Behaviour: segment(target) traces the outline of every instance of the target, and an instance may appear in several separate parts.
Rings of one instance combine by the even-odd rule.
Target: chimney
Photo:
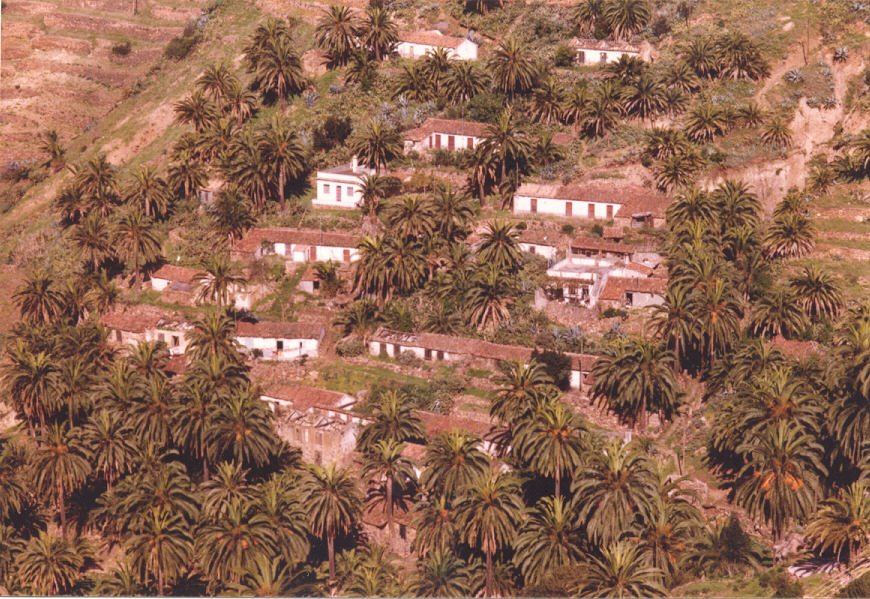
[[[358,159],[356,155],[355,154],[352,158],[351,163],[351,169],[353,173],[357,173],[358,171]]]

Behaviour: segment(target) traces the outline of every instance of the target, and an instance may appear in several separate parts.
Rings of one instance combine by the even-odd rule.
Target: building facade
[[[478,122],[450,119],[427,118],[420,127],[408,130],[404,135],[404,152],[408,153],[413,151],[423,154],[436,150],[455,151],[470,151],[479,145],[486,133],[486,125]]]
[[[364,177],[373,175],[375,170],[359,164],[355,155],[350,164],[337,166],[333,168],[317,171],[315,181],[316,194],[311,204],[316,207],[341,208],[357,208],[361,201]]]
[[[424,57],[428,54],[438,49],[444,49],[450,58],[461,60],[478,60],[478,44],[467,38],[459,38],[447,36],[436,30],[429,31],[400,32],[398,36],[398,43],[395,49],[399,55],[405,58],[415,59]]]

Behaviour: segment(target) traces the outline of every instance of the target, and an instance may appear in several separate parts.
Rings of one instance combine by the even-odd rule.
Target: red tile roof
[[[455,430],[482,436],[490,430],[490,422],[455,416],[438,414],[431,412],[418,410],[414,413],[420,418],[429,439],[443,432],[449,432]]]
[[[399,32],[398,37],[399,42],[403,42],[430,46],[456,49],[466,39],[456,37],[446,36],[435,29],[430,31],[418,31],[408,32],[410,31]]]
[[[487,127],[485,123],[461,120],[433,118],[427,118],[420,127],[405,131],[404,140],[421,141],[433,133],[437,133],[449,135],[458,135],[475,137],[479,138],[485,135]]]
[[[321,324],[315,323],[294,322],[262,321],[254,323],[239,321],[236,326],[236,335],[240,337],[271,338],[298,339],[320,339],[325,330]]]
[[[626,268],[642,273],[648,276],[652,275],[655,271],[655,269],[640,263],[632,262],[627,263]]]
[[[312,407],[328,410],[337,410],[346,408],[355,401],[344,393],[297,384],[278,384],[265,388],[262,395],[271,398],[288,402],[297,410],[304,411]]]
[[[184,321],[181,316],[173,312],[169,312],[159,308],[145,304],[139,304],[133,305],[125,304],[116,307],[111,311],[103,315],[100,320],[104,327],[131,333],[142,333],[155,328],[160,324],[166,321]]]
[[[660,278],[633,278],[609,277],[606,282],[599,296],[599,300],[610,301],[622,301],[626,292],[635,292],[655,294],[661,295],[665,292],[668,280]]]
[[[575,183],[567,185],[563,185],[532,183],[524,183],[517,190],[515,195],[528,197],[557,199],[621,205],[623,207],[617,217],[622,217],[640,213],[651,213],[655,216],[664,216],[665,210],[670,201],[668,197],[654,190],[628,184],[613,184],[597,183]]]
[[[152,279],[158,278],[174,282],[189,284],[193,283],[195,276],[201,271],[187,267],[166,264],[162,266],[151,275]]]
[[[570,247],[573,249],[586,250],[595,250],[623,255],[627,255],[633,253],[641,248],[617,242],[610,241],[599,238],[589,237],[577,237],[571,241]]]
[[[261,247],[264,242],[273,243],[279,243],[326,247],[355,248],[359,242],[360,236],[352,233],[332,231],[324,231],[309,229],[279,228],[256,228],[251,230],[232,248],[238,252],[253,253]]]
[[[520,232],[519,238],[519,242],[537,245],[541,245],[555,247],[558,243],[562,236],[562,234],[535,227],[528,228]]]
[[[627,52],[640,53],[640,48],[627,42],[616,40],[601,40],[589,38],[580,38],[574,37],[568,44],[576,50],[618,51]]]
[[[610,240],[618,240],[623,239],[625,235],[623,227],[617,226],[604,226],[603,229],[602,238]]]

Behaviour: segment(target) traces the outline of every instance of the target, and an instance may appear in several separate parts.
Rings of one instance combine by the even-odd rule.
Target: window
[[[331,190],[331,188],[330,184],[324,184],[323,186],[323,190],[324,194],[329,194]]]
[[[582,50],[577,52],[577,62],[581,64],[585,64],[585,51],[582,51]]]
[[[448,149],[452,151],[453,150],[455,149],[455,136],[449,134],[448,139]]]
[[[343,252],[343,260],[345,263],[349,263],[351,258],[350,253],[350,249],[344,249]]]
[[[336,202],[341,202],[342,198],[342,188],[339,184],[336,187]]]
[[[158,341],[163,342],[165,342],[165,334],[161,332],[162,333],[158,333]]]
[[[353,198],[354,192],[354,190],[352,186],[347,186],[346,189],[347,195],[349,198]]]
[[[435,148],[440,150],[441,146],[441,135],[439,134],[435,134]]]
[[[431,360],[432,358],[432,350],[428,348],[427,347],[424,351],[424,359],[427,360]]]
[[[115,330],[115,335],[116,341],[121,342],[123,339],[122,332],[119,330]]]
[[[394,357],[399,357],[401,353],[402,348],[399,344],[395,344],[394,347],[393,353]]]
[[[442,361],[444,360],[445,356],[445,355],[443,351],[437,351],[437,360]]]
[[[601,52],[600,55],[600,62],[602,63],[606,63],[607,61],[607,53],[605,52]]]
[[[468,137],[467,140],[467,149],[471,150],[474,149],[474,138],[472,137]]]
[[[595,217],[595,207],[593,203],[589,203],[588,206],[587,211],[587,215],[589,219],[594,219]]]
[[[176,335],[172,335],[172,347],[179,347],[180,345],[180,337]]]
[[[606,216],[609,220],[613,218],[613,205],[607,205],[606,208]]]
[[[402,540],[406,540],[407,534],[406,524],[400,524],[399,529],[399,535]]]
[[[315,440],[316,444],[323,446],[323,434],[321,431],[317,431],[315,435]]]
[[[315,462],[318,466],[322,465],[322,455],[321,451],[315,451]]]
[[[569,201],[568,200],[565,204],[565,216],[567,217],[571,217],[573,212],[573,202]]]
[[[536,247],[533,245],[529,245],[528,248],[529,253],[534,254],[536,254]]]
[[[314,280],[313,283],[313,288],[314,290],[318,290],[320,287],[320,281],[318,280]]]
[[[284,344],[283,340],[276,340],[276,349],[278,352],[282,352],[284,348]]]
[[[318,261],[317,260],[317,246],[311,246],[309,250],[309,261],[314,262]]]
[[[625,304],[629,306],[633,306],[633,293],[629,292],[626,292],[625,297]]]
[[[532,213],[536,213],[537,211],[537,202],[538,202],[537,198],[531,198],[530,201],[530,212]]]
[[[379,355],[382,356],[387,356],[388,353],[386,344],[380,341],[379,346]]]

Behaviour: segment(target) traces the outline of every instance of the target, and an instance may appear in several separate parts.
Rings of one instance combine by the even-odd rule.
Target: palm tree
[[[755,194],[751,192],[744,182],[727,179],[712,192],[712,199],[718,206],[720,224],[722,233],[726,235],[729,231],[745,227],[756,228],[760,221],[759,215],[761,211],[761,206]]]
[[[385,177],[375,174],[371,175],[364,175],[361,179],[361,198],[360,207],[369,217],[373,221],[375,221],[382,202],[386,197],[389,190],[389,180]]]
[[[679,496],[680,490],[668,481],[660,488],[667,492],[652,502],[652,509],[648,518],[638,530],[638,537],[649,554],[651,564],[665,574],[666,583],[672,584],[680,579],[682,572],[681,566],[689,543],[696,535],[701,525],[701,517],[697,508],[685,498]]]
[[[723,78],[739,79],[744,78],[756,80],[766,78],[770,73],[770,68],[764,59],[758,46],[744,34],[739,32],[729,32],[716,41],[716,52],[720,65],[719,76]]]
[[[384,121],[375,119],[369,122],[365,130],[350,141],[349,146],[351,151],[355,153],[362,161],[375,169],[378,174],[381,168],[385,168],[388,162],[402,153],[402,146],[399,133],[387,125]]]
[[[491,471],[489,475],[467,490],[466,494],[458,503],[456,509],[456,520],[462,539],[471,546],[484,552],[486,568],[486,579],[483,596],[492,597],[494,586],[493,556],[496,552],[513,544],[517,529],[517,522],[523,509],[518,481],[511,474]]]
[[[24,467],[28,459],[28,455],[24,447],[19,443],[11,441],[7,436],[3,435],[0,439],[0,518],[5,522],[9,521],[15,513],[20,513],[30,500],[32,492],[30,485],[31,481],[26,477]],[[4,579],[2,568],[0,566],[0,580]],[[5,530],[0,525],[0,531]]]
[[[646,457],[639,453],[632,444],[625,445],[613,440],[601,450],[593,452],[589,457],[585,466],[579,469],[573,478],[572,493],[577,500],[577,517],[585,524],[586,533],[593,542],[606,544],[615,542],[626,529],[636,520],[645,519],[650,512],[653,499],[657,493],[654,474]]]
[[[244,51],[248,72],[253,74],[253,88],[261,90],[265,100],[270,101],[279,99],[283,107],[289,97],[302,91],[306,85],[300,57],[296,50],[290,28],[286,22],[278,19],[270,19],[267,23],[258,27],[249,46]]]
[[[289,127],[288,123],[281,116],[276,116],[264,130],[259,134],[259,143],[262,157],[278,175],[276,184],[281,208],[285,207],[285,195],[287,182],[298,178],[305,169],[305,160],[304,149],[297,136]]]
[[[38,420],[41,430],[44,429],[48,416],[56,410],[59,372],[58,365],[50,355],[44,352],[32,353],[19,338],[9,351],[9,363],[4,368],[4,380],[14,407],[19,414],[23,415],[31,432],[35,434],[34,423]]]
[[[257,96],[239,81],[234,78],[230,83],[222,103],[223,110],[235,119],[236,126],[240,127],[253,116],[256,111]]]
[[[667,593],[662,584],[663,573],[658,568],[650,566],[646,557],[637,545],[624,541],[616,541],[601,549],[601,557],[592,557],[587,569],[584,573],[578,592],[580,597],[616,597],[620,598],[637,597],[664,597]]]
[[[201,286],[197,296],[200,301],[207,300],[215,303],[218,311],[231,304],[230,300],[231,294],[243,288],[247,281],[239,269],[230,259],[229,255],[224,253],[210,255],[202,266],[203,270],[194,276],[193,282]]]
[[[515,37],[508,37],[500,42],[498,47],[494,49],[487,63],[487,68],[490,72],[494,88],[513,98],[517,94],[522,94],[531,90],[538,76],[538,69],[528,51],[527,47],[522,44]]]
[[[695,316],[695,300],[690,288],[684,285],[674,284],[668,286],[663,303],[652,307],[652,313],[649,321],[655,336],[673,350],[676,371],[682,371],[682,358],[696,341],[695,334],[697,328]]]
[[[635,115],[642,120],[650,118],[663,110],[665,89],[659,81],[647,73],[643,73],[628,83],[623,92],[626,113]]]
[[[88,162],[85,167],[75,172],[73,187],[85,201],[86,212],[95,211],[104,217],[108,216],[118,203],[117,175],[115,167],[109,163],[104,154],[100,154]]]
[[[167,586],[171,585],[189,568],[193,555],[193,541],[189,532],[189,528],[180,514],[166,509],[153,508],[144,514],[142,525],[127,540],[125,547],[134,567],[142,578],[155,580],[158,593],[162,595],[166,594]]]
[[[388,532],[390,543],[394,538],[394,509],[396,505],[402,506],[404,495],[413,494],[413,490],[416,485],[416,477],[413,465],[409,459],[401,456],[406,444],[397,442],[391,439],[376,442],[365,454],[362,475],[368,478],[371,489],[369,503],[373,505],[381,504],[386,516]]]
[[[378,72],[378,62],[369,53],[366,48],[357,48],[351,52],[349,64],[345,72],[345,83],[357,83],[363,91],[368,91],[376,79]]]
[[[327,55],[327,67],[333,69],[347,64],[352,51],[356,46],[360,28],[359,20],[349,7],[340,5],[332,5],[327,9],[323,11],[315,30],[315,39],[318,45]]]
[[[789,212],[774,218],[765,235],[763,241],[767,255],[774,257],[789,258],[798,258],[811,253],[815,246],[815,227],[810,219],[798,213]]]
[[[410,238],[421,239],[431,237],[435,227],[433,208],[432,204],[422,197],[416,196],[405,196],[395,199],[385,209],[386,223],[392,235],[402,238]]]
[[[206,184],[208,177],[205,167],[200,156],[189,151],[177,155],[174,160],[169,166],[167,180],[174,193],[185,199],[190,198],[193,192]]]
[[[691,187],[695,182],[695,175],[705,162],[695,150],[690,149],[662,159],[653,169],[657,188],[661,191],[667,191],[675,189]]]
[[[221,234],[226,235],[231,245],[245,234],[256,223],[251,204],[246,197],[235,188],[231,188],[220,191],[211,207],[208,208],[208,213],[213,223],[214,228]]]
[[[59,134],[54,129],[43,132],[40,136],[39,149],[48,155],[48,160],[45,166],[51,166],[54,170],[58,170],[62,166],[66,151],[61,143]]]
[[[649,22],[651,14],[649,5],[646,0],[606,0],[602,6],[601,16],[613,34],[618,39],[623,39],[642,30]]]
[[[557,496],[541,498],[521,527],[515,545],[515,560],[523,575],[526,586],[539,585],[561,568],[572,565],[580,560],[583,536],[577,525],[569,507],[562,498]]]
[[[764,295],[755,302],[753,309],[751,328],[754,334],[765,336],[782,336],[788,338],[800,333],[807,328],[806,318],[798,297],[789,290],[779,289]]]
[[[720,66],[720,59],[718,46],[710,36],[705,35],[703,36],[696,36],[680,48],[680,52],[683,59],[695,72],[698,76],[711,79],[718,74]]]
[[[622,109],[622,89],[616,81],[606,80],[597,84],[589,95],[583,110],[582,127],[590,136],[602,136],[617,125]]]
[[[244,391],[235,394],[219,405],[213,414],[212,427],[207,433],[208,442],[217,448],[221,448],[221,453],[232,457],[239,464],[262,466],[268,461],[280,444],[273,429],[272,422],[274,418],[273,412],[261,401],[257,395],[249,391]]]
[[[786,149],[792,144],[792,136],[789,125],[783,118],[776,118],[769,121],[761,133],[761,139],[767,144],[780,149]]]
[[[465,303],[469,325],[483,329],[491,330],[510,317],[510,310],[516,299],[516,290],[512,276],[508,273],[492,264],[486,264],[478,269],[471,280]]]
[[[425,439],[425,432],[421,422],[414,412],[412,407],[397,390],[388,390],[379,394],[373,409],[369,423],[361,429],[357,442],[357,447],[365,452],[374,447],[378,442],[391,440],[398,443],[421,440]]]
[[[244,570],[239,581],[228,585],[228,590],[235,595],[244,596],[269,597],[301,596],[309,590],[310,585],[304,584],[294,584],[299,577],[309,575],[310,571],[307,567],[293,573],[288,564],[282,562],[280,558],[268,558],[262,555],[257,555],[252,564]]]
[[[855,482],[839,491],[837,496],[822,501],[818,511],[807,527],[807,533],[815,549],[823,552],[832,551],[837,557],[848,564],[870,540],[870,495],[865,482]]]
[[[398,28],[389,11],[381,7],[371,7],[366,10],[365,18],[360,28],[360,42],[363,47],[367,48],[370,54],[378,61],[388,57],[393,52],[398,39]]]
[[[277,539],[268,520],[250,504],[232,500],[227,507],[226,513],[219,518],[202,526],[198,532],[195,542],[195,551],[200,565],[212,585],[222,585],[238,583],[243,571],[255,566],[256,560],[271,557],[277,551]]]
[[[85,262],[92,272],[96,272],[106,259],[111,256],[112,250],[106,220],[94,212],[83,219],[70,230],[70,239],[78,254]]]
[[[745,509],[752,517],[763,520],[770,525],[774,540],[778,541],[793,519],[803,520],[813,511],[819,490],[819,476],[826,472],[821,462],[822,448],[809,433],[788,422],[779,421],[749,440],[737,449],[745,458],[745,465],[740,472],[735,487],[735,501]]]
[[[160,243],[152,221],[137,208],[125,210],[113,227],[113,240],[116,253],[132,270],[134,287],[139,284],[142,267],[158,259],[160,255]]]
[[[727,129],[727,122],[724,114],[721,108],[709,102],[699,102],[687,113],[685,123],[686,131],[690,139],[694,141],[703,143],[710,142],[716,137],[724,134]]]
[[[128,471],[132,463],[136,448],[131,439],[131,431],[123,419],[116,418],[107,410],[103,409],[93,414],[87,423],[82,428],[82,433],[81,437],[89,459],[94,464],[94,470],[106,481],[107,491],[111,493],[113,484],[119,477]]]
[[[437,550],[430,553],[426,558],[417,561],[416,570],[415,595],[422,597],[463,597],[471,595],[470,578],[470,570],[463,560],[459,559],[451,552]]]
[[[693,542],[686,556],[686,563],[694,565],[694,569],[713,575],[730,575],[750,569],[759,570],[769,559],[767,548],[744,531],[737,516],[732,513],[729,517],[709,524],[702,533]]]
[[[64,300],[62,292],[56,288],[54,279],[46,272],[37,272],[30,275],[21,287],[16,290],[12,297],[20,312],[22,319],[29,323],[37,325],[49,324],[61,316],[64,310]]]
[[[64,537],[57,537],[41,530],[38,535],[30,539],[17,558],[17,576],[23,586],[33,594],[48,595],[69,594],[79,581],[88,559],[92,557],[89,547],[82,539],[69,540]]]
[[[43,495],[52,498],[56,503],[60,517],[62,530],[65,537],[67,531],[66,508],[66,497],[82,486],[91,472],[91,466],[86,456],[86,450],[77,438],[66,432],[58,425],[45,429],[43,442],[38,449],[34,457],[34,466],[36,474],[35,482]]]
[[[561,487],[562,477],[574,472],[581,464],[584,450],[588,449],[588,431],[583,420],[564,403],[558,400],[545,403],[533,413],[532,417],[524,420],[515,427],[513,453],[521,457],[530,464],[531,469],[535,472],[554,479],[555,483],[555,498],[561,498]]]
[[[460,106],[460,114],[464,114],[464,106],[470,99],[486,90],[487,82],[485,75],[475,63],[470,61],[451,61],[450,66],[442,81],[442,91],[453,106]]]
[[[426,102],[435,92],[432,80],[424,65],[418,62],[414,62],[409,64],[403,64],[401,73],[397,77],[395,89],[393,93],[393,98],[397,98],[404,97],[409,100],[420,102]]]
[[[235,322],[224,313],[215,311],[209,311],[199,319],[192,322],[191,327],[187,334],[188,344],[186,352],[192,361],[206,359],[213,355],[219,356],[227,360],[231,364],[240,364],[242,360],[237,348],[237,344],[235,340]]]
[[[525,129],[518,125],[515,119],[512,108],[508,108],[499,115],[495,123],[487,125],[482,142],[479,147],[482,153],[491,157],[494,167],[498,169],[499,173],[498,183],[503,186],[508,184],[507,174],[508,168],[514,169],[514,175],[512,185],[515,187],[519,185],[520,172],[524,167],[530,156],[532,148],[530,139]]]
[[[821,318],[834,319],[842,310],[844,302],[840,287],[831,274],[822,271],[815,263],[802,268],[801,272],[789,279],[789,286],[805,313],[813,320]]]
[[[555,78],[551,76],[538,83],[532,91],[532,97],[530,109],[530,117],[535,121],[541,123],[550,124],[562,120],[562,107],[564,103],[563,92],[559,82]]]
[[[221,462],[217,467],[215,476],[203,482],[200,487],[202,494],[202,512],[209,522],[216,522],[227,517],[230,508],[234,505],[238,508],[243,504],[247,504],[251,502],[254,496],[254,491],[247,481],[248,470],[244,469],[239,463],[229,462]]]
[[[592,400],[605,402],[608,407],[633,426],[639,424],[642,430],[646,428],[649,412],[658,412],[662,420],[670,419],[676,413],[681,397],[674,375],[675,365],[674,353],[662,345],[641,338],[630,340],[605,352],[596,362],[593,368],[594,381],[592,388]]]
[[[237,79],[226,62],[216,64],[211,64],[206,67],[205,71],[198,76],[195,82],[196,86],[201,93],[215,101],[220,102],[225,99],[230,88]]]
[[[309,516],[312,533],[327,541],[329,570],[329,579],[332,584],[336,581],[335,558],[335,540],[338,535],[350,533],[355,527],[360,517],[362,500],[353,473],[347,468],[338,468],[332,464],[324,468],[317,466],[311,466],[308,475],[303,480],[301,488]]]
[[[511,222],[498,220],[487,222],[476,250],[477,259],[483,264],[488,264],[508,272],[516,272],[522,261],[522,252],[519,246],[519,233]]]
[[[176,117],[176,121],[181,124],[192,124],[196,132],[201,133],[217,121],[219,113],[217,106],[202,93],[197,91],[190,96],[176,103],[173,107]]]
[[[697,313],[699,332],[703,337],[703,343],[706,347],[705,351],[709,366],[713,364],[715,356],[724,352],[738,336],[742,314],[740,303],[733,288],[717,277],[711,284],[705,285],[697,299],[698,303]]]
[[[250,127],[237,136],[233,137],[227,151],[228,157],[223,166],[223,172],[227,180],[232,180],[239,190],[251,198],[255,207],[260,210],[265,207],[265,203],[277,186],[273,184],[275,179],[271,164],[265,159],[264,152],[266,148],[255,136]]]
[[[426,493],[416,505],[412,524],[416,531],[413,548],[421,557],[437,551],[444,552],[451,551],[458,541],[458,531],[455,519],[455,511],[451,507],[451,501],[445,496]]]
[[[599,25],[603,24],[602,14],[603,4],[603,0],[581,0],[574,8],[572,15],[574,22],[579,32],[584,35],[592,34]]]
[[[553,381],[542,363],[536,360],[532,360],[527,363],[519,362],[506,362],[501,365],[501,374],[493,380],[500,386],[498,392],[490,406],[490,416],[506,424],[510,424],[535,411],[540,403],[548,396],[548,392],[553,388]]]
[[[308,556],[310,549],[307,511],[298,492],[295,488],[296,480],[292,481],[293,486],[278,479],[274,478],[261,485],[258,490],[257,506],[275,532],[280,553],[288,563],[295,563],[304,561]]]
[[[471,486],[486,474],[490,466],[488,457],[479,447],[481,441],[477,437],[458,430],[440,433],[427,444],[424,462],[425,468],[421,476],[421,484],[431,493],[437,493],[451,499],[456,498],[465,489]]]
[[[865,175],[870,174],[870,129],[865,129],[851,141],[849,145],[856,164]]]
[[[161,218],[168,212],[172,199],[169,187],[165,180],[157,175],[155,169],[148,167],[142,167],[134,173],[134,179],[126,196],[126,201],[132,205],[136,205],[143,211],[146,218]]]
[[[687,62],[680,60],[670,65],[661,77],[662,84],[671,89],[677,89],[686,93],[692,93],[697,91],[700,87],[700,83],[695,72]]]

